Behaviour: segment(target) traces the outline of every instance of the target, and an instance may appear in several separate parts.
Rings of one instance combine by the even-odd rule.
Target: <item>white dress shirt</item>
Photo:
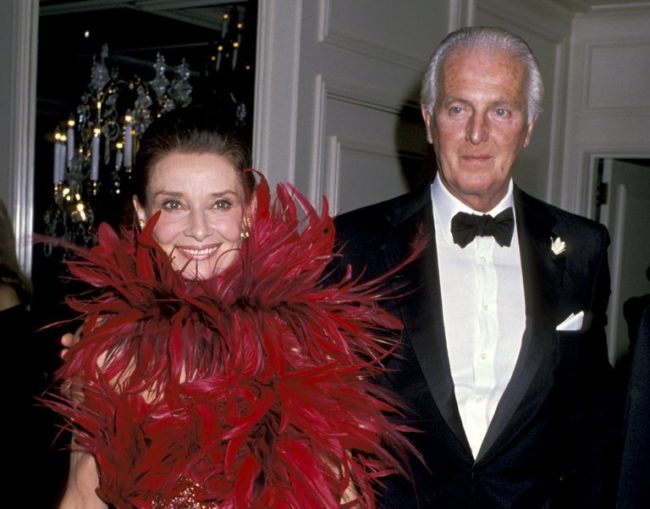
[[[437,176],[431,187],[444,325],[449,361],[459,410],[465,432],[475,459],[494,413],[513,372],[519,353],[525,325],[525,307],[521,262],[516,226],[510,247],[498,245],[493,237],[477,237],[463,249],[454,243],[451,233],[451,220],[458,211],[481,214],[466,206],[450,193]],[[507,194],[501,202],[488,213],[494,216],[503,210],[513,205],[513,186],[511,181]]]

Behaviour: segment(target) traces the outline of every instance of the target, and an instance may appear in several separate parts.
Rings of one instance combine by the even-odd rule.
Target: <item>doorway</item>
[[[633,319],[633,304],[639,298],[650,294],[650,158],[620,158],[604,157],[596,159],[596,167],[598,186],[596,205],[596,218],[609,229],[611,240],[609,258],[611,277],[611,294],[609,303],[607,333],[610,362],[615,366],[626,360],[631,339],[628,330],[628,322]]]

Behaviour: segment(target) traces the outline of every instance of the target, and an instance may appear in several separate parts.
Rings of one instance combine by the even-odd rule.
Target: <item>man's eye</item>
[[[459,106],[451,106],[449,109],[449,113],[453,115],[454,115],[458,114],[462,112],[462,108]]]
[[[510,111],[504,108],[497,108],[496,111],[496,115],[499,117],[505,118],[509,116]]]

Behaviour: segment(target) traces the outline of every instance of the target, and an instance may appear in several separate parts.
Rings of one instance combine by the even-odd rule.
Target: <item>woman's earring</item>
[[[240,237],[244,240],[249,238],[250,236],[250,230],[251,222],[249,217],[248,216],[244,216],[242,220]]]
[[[143,230],[146,224],[145,220],[141,219],[138,220],[138,225],[140,230]]]

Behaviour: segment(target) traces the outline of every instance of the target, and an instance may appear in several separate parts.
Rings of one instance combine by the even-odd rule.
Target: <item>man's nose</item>
[[[479,113],[477,112],[472,115],[468,123],[467,130],[467,139],[473,144],[479,144],[486,141],[489,136],[489,124],[485,114]]]

